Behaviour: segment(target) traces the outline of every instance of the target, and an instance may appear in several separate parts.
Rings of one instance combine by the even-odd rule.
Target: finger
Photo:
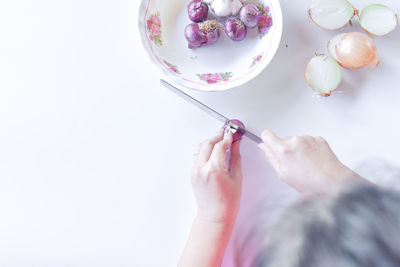
[[[315,136],[315,141],[319,144],[329,145],[328,144],[328,143],[323,137],[319,136],[317,136],[316,138]]]
[[[196,160],[199,156],[201,148],[201,144],[198,144],[193,154],[195,160],[196,162]]]
[[[318,143],[316,137],[305,135],[307,136],[302,136],[302,139],[307,143],[311,145],[319,144]]]
[[[266,158],[268,162],[271,166],[271,167],[277,171],[278,169],[278,162],[275,156],[275,155],[266,144],[262,143],[260,144],[259,145],[260,149],[262,149],[264,151]]]
[[[242,173],[241,158],[240,150],[241,140],[237,140],[239,141],[234,142],[231,147],[230,150],[230,154],[229,169],[232,177],[235,178],[242,177]]]
[[[224,132],[224,136],[222,140],[215,145],[213,150],[211,154],[210,161],[211,162],[218,165],[218,166],[222,166],[226,167],[226,157],[227,151],[231,145],[233,141],[233,139],[232,132],[228,129]]]
[[[301,137],[307,142],[310,143],[315,143],[315,140],[313,136],[305,135]]]
[[[222,128],[218,131],[217,135],[210,139],[202,143],[201,146],[198,158],[199,161],[203,162],[207,162],[210,158],[211,154],[216,143],[220,142],[222,140],[223,136],[223,128],[221,127]]]
[[[282,140],[277,136],[270,130],[266,129],[262,134],[262,139],[265,145],[265,146],[269,148],[270,152],[275,153],[279,152],[280,147],[281,149],[282,144]]]

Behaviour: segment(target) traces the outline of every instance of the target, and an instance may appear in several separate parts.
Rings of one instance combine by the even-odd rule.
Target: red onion
[[[196,23],[192,23],[188,25],[187,25],[185,29],[185,37],[188,42],[188,46],[190,49],[198,47],[200,47],[207,42],[207,38],[205,34],[200,29],[198,24]]]
[[[242,21],[236,18],[230,18],[226,21],[225,26],[225,32],[226,34],[231,40],[236,41],[241,41],[245,38],[247,34],[247,30],[245,25],[244,25]]]
[[[245,129],[244,123],[238,120],[231,120],[227,122],[226,122],[224,126],[225,130],[227,128],[229,128],[233,134],[233,143],[237,141],[241,140],[244,133],[238,130],[237,126],[241,127],[241,128]]]
[[[220,33],[218,29],[214,29],[209,32],[205,32],[206,36],[206,44],[203,45],[211,45],[217,42],[220,37]]]
[[[256,27],[261,16],[261,13],[257,6],[251,3],[249,3],[242,7],[240,11],[240,19],[248,28],[252,28]]]
[[[205,3],[201,0],[192,0],[188,5],[188,15],[190,20],[194,22],[199,22],[204,21],[207,17],[209,9],[207,4]]]
[[[198,24],[194,23],[188,25],[185,29],[185,36],[188,42],[188,48],[194,48],[211,45],[217,42],[220,37],[220,33],[219,30],[223,27],[215,20],[208,20]]]

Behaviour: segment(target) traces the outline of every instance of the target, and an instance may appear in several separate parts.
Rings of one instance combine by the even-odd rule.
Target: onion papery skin
[[[375,67],[379,65],[379,60],[378,56],[377,49],[373,40],[365,34],[358,32],[352,32],[348,33],[342,34],[333,38],[328,44],[328,49],[333,57],[337,60],[339,64],[345,68],[353,70],[363,68],[367,66],[371,67]]]

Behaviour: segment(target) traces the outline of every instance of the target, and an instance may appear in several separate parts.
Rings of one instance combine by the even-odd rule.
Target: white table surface
[[[193,150],[199,142],[215,132],[220,123],[161,87],[157,78],[161,76],[142,49],[137,28],[138,0],[0,0],[0,266],[175,266],[186,240],[195,209],[189,178]],[[279,51],[268,68],[257,78],[246,85],[226,92],[216,93],[188,92],[230,117],[242,119],[249,129],[257,133],[268,127],[281,136],[306,134],[324,136],[343,162],[352,167],[367,159],[382,158],[399,162],[400,110],[400,34],[398,29],[387,37],[375,38],[382,65],[375,70],[344,71],[344,81],[339,93],[325,99],[314,98],[303,77],[306,64],[315,52],[325,51],[326,42],[337,33],[323,31],[308,20],[306,10],[311,1],[283,0],[284,32]],[[256,146],[248,140],[243,143],[244,192],[236,235],[262,199],[272,200],[289,189],[278,181]],[[352,0],[358,8],[374,1]],[[397,0],[381,1],[399,9]],[[232,266],[227,258],[224,266]]]

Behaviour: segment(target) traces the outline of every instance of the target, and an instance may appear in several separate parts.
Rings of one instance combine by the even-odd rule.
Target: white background
[[[192,155],[197,143],[213,134],[219,125],[215,120],[161,87],[157,78],[161,76],[142,49],[137,27],[139,0],[0,0],[0,266],[175,266],[185,242],[195,210],[189,179]],[[375,70],[344,71],[344,80],[339,93],[325,99],[314,98],[303,77],[306,64],[316,51],[323,52],[328,40],[338,32],[324,32],[307,19],[307,8],[311,1],[283,0],[284,32],[279,50],[269,67],[258,77],[246,85],[226,92],[216,93],[188,92],[227,116],[243,120],[249,129],[257,133],[268,127],[281,136],[306,134],[324,136],[344,163],[352,167],[367,159],[381,158],[399,162],[400,70],[400,29],[383,38],[374,38],[380,54],[381,66]],[[244,187],[242,207],[235,235],[256,210],[255,206],[260,200],[271,199],[288,190],[276,178],[255,145],[245,140],[242,147],[244,174]],[[354,0],[355,7],[361,8],[372,1]],[[383,1],[395,8],[400,8],[398,1]],[[356,26],[341,31],[360,30]],[[228,258],[224,265],[230,266]]]

